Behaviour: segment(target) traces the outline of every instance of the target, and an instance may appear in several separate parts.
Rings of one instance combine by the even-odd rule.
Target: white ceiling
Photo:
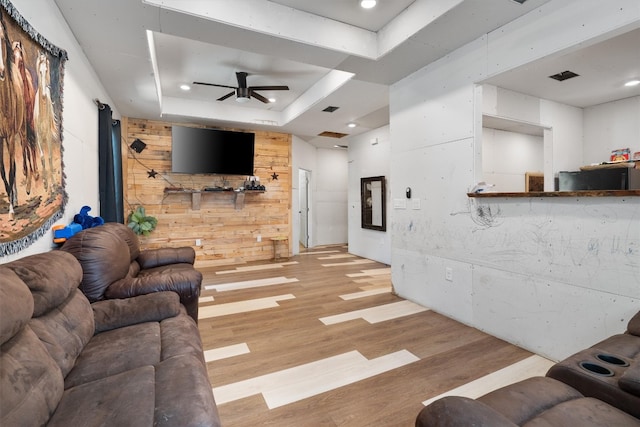
[[[338,139],[317,136],[325,131],[354,135],[388,124],[388,86],[472,40],[546,3],[551,0],[529,0],[522,5],[512,0],[381,0],[374,10],[361,10],[355,0],[81,0],[55,0],[119,112],[130,117],[293,133],[318,146],[348,145],[348,138]],[[627,74],[640,75],[639,36],[637,30],[603,46],[589,46],[587,51],[565,52],[490,80],[490,84],[579,106],[609,101],[611,97],[625,97],[612,88]],[[290,91],[260,91],[263,96],[277,98],[276,104],[264,104],[256,100],[240,105],[232,97],[220,102],[215,99],[227,93],[229,89],[195,85],[187,92],[178,89],[180,84],[200,81],[236,86],[236,71],[247,71],[249,86],[289,85]],[[560,91],[546,76],[570,68],[582,76],[566,82],[572,85]],[[321,112],[327,106],[341,107],[334,113]],[[347,128],[347,122],[358,123],[356,128]],[[583,70],[599,70],[594,76]]]

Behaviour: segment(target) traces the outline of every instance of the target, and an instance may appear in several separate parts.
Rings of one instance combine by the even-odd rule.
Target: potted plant
[[[145,210],[143,206],[138,206],[135,210],[130,213],[128,220],[128,227],[132,229],[135,234],[147,236],[156,228],[157,224],[157,218],[150,216],[146,216]]]

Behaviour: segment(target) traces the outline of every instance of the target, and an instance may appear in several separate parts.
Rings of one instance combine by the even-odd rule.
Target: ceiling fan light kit
[[[249,73],[245,72],[236,72],[236,76],[238,84],[237,87],[204,82],[193,82],[193,84],[203,85],[233,89],[232,91],[217,99],[217,101],[223,101],[235,94],[237,103],[247,103],[252,97],[264,103],[270,103],[270,100],[255,91],[261,91],[265,90],[269,91],[280,90],[289,90],[289,86],[247,86],[247,82],[246,79]]]
[[[375,7],[377,2],[375,1],[377,0],[360,0],[360,6],[365,9],[369,9]]]

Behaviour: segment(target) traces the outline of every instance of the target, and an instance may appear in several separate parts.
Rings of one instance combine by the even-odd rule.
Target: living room
[[[349,151],[315,147],[296,135],[290,135],[290,161],[276,179],[269,173],[259,177],[266,186],[288,182],[287,217],[273,233],[288,235],[291,255],[299,253],[299,220],[297,214],[300,169],[312,170],[314,208],[310,246],[348,242],[350,253],[390,265],[393,288],[402,297],[547,358],[558,361],[614,333],[621,332],[638,309],[640,294],[640,233],[637,196],[502,198],[468,197],[472,186],[484,180],[481,154],[482,115],[504,117],[554,130],[542,166],[545,173],[545,188],[553,189],[553,174],[606,160],[612,149],[629,146],[640,152],[639,94],[597,106],[579,108],[500,87],[498,77],[548,57],[555,57],[639,29],[640,7],[636,1],[591,2],[551,0],[513,22],[493,30],[389,86],[389,124],[349,138]],[[54,1],[16,0],[12,2],[29,23],[54,44],[67,50],[69,57],[65,70],[63,132],[65,187],[69,197],[61,223],[69,223],[82,206],[99,207],[97,99],[117,108]],[[360,177],[387,176],[387,232],[370,231],[360,227]],[[49,232],[21,251],[2,258],[1,263],[52,250]],[[153,198],[163,198],[164,181],[146,178],[146,166],[139,166],[136,184],[154,185]],[[420,208],[402,207],[408,186]],[[258,257],[271,257],[271,243],[265,239]],[[189,205],[188,197],[169,195],[170,203]],[[148,152],[139,154],[143,164],[156,143],[150,138]],[[123,131],[125,151],[134,135]],[[134,195],[147,203],[145,190]],[[176,228],[188,227],[189,217]],[[616,121],[606,126],[603,117]]]

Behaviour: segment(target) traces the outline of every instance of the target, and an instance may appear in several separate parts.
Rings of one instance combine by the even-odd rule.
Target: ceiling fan
[[[269,103],[269,100],[255,91],[261,90],[289,90],[289,86],[247,86],[247,82],[246,79],[249,73],[245,72],[236,72],[238,87],[202,82],[193,82],[193,84],[229,88],[234,90],[217,99],[217,101],[223,101],[236,93],[236,101],[242,103],[248,102],[252,96],[253,97],[264,103]]]

